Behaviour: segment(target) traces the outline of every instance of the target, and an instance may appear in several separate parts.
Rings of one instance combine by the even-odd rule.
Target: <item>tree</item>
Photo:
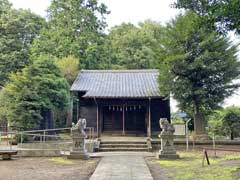
[[[159,48],[158,44],[158,40],[155,32],[161,31],[161,25],[151,21],[144,21],[146,22],[140,23],[138,27],[130,23],[126,24],[124,23],[118,26],[113,27],[110,31],[108,38],[114,57],[113,61],[112,59],[113,68],[118,67],[116,68],[139,69],[146,69],[153,68],[157,57],[156,53]]]
[[[160,62],[160,75],[159,79],[160,83],[160,91],[165,95],[172,93],[174,98],[179,102],[180,109],[185,110],[191,108],[194,115],[194,122],[195,132],[197,135],[205,133],[205,127],[204,114],[218,107],[220,103],[222,103],[225,98],[229,96],[240,86],[232,81],[240,76],[240,64],[237,60],[237,46],[233,45],[227,37],[223,37],[199,23],[197,15],[191,12],[187,12],[186,15],[181,15],[167,25],[162,40],[162,45],[164,49],[160,55],[162,59]]]
[[[236,137],[240,135],[240,108],[232,106],[227,108],[226,108],[224,112],[223,123],[223,128],[226,133],[229,134],[229,135],[232,141],[233,140],[235,136]]]
[[[183,8],[194,11],[196,13],[202,16],[203,17],[203,21],[204,23],[208,22],[210,26],[215,26],[215,24],[220,32],[225,32],[233,30],[236,30],[238,34],[239,32],[240,34],[240,15],[239,11],[240,7],[240,1],[238,0],[178,0],[176,4],[175,2],[175,7],[179,8]]]
[[[36,57],[42,54],[50,54],[58,58],[62,58],[67,57],[70,55],[75,57],[79,59],[80,68],[90,69],[94,68],[100,68],[99,65],[101,65],[103,60],[99,58],[96,58],[96,55],[100,56],[104,52],[100,49],[104,43],[104,39],[105,37],[103,31],[106,26],[105,19],[105,15],[109,13],[106,6],[103,4],[99,4],[97,0],[53,0],[48,10],[48,23],[46,27],[42,29],[39,37],[35,39],[32,49],[32,56]],[[93,64],[91,61],[95,62],[97,60],[99,61]]]
[[[68,57],[56,60],[56,64],[60,70],[70,86],[71,86],[77,76],[79,72],[79,60],[72,56],[68,56]],[[77,97],[72,94],[71,95],[70,100],[70,104],[69,108],[67,112],[57,112],[57,116],[59,126],[63,125],[61,124],[67,124],[65,125],[70,126],[72,125],[73,115],[73,108],[77,109],[77,105],[73,107],[73,102],[77,102]],[[67,116],[67,120],[66,118]],[[64,122],[65,121],[67,122]]]
[[[0,16],[3,14],[7,13],[11,8],[11,5],[8,0],[0,0]]]
[[[223,125],[224,109],[222,108],[217,110],[216,110],[211,113],[208,117],[207,120],[209,121],[207,121],[209,129],[209,131],[208,129],[209,134],[216,136],[217,135],[221,136],[225,136],[226,134],[225,129],[224,131]]]
[[[0,0],[0,59],[0,85],[3,85],[8,79],[9,74],[12,72],[18,72],[23,68],[30,63],[29,58],[30,47],[34,38],[38,35],[39,31],[44,25],[44,20],[39,16],[33,13],[28,10],[16,10],[11,8],[11,4],[5,0]]]
[[[62,76],[60,70],[56,66],[53,61],[51,57],[44,57],[42,56],[20,72],[10,75],[10,82],[6,84],[1,93],[0,99],[0,106],[7,111],[0,111],[0,117],[3,116],[7,119],[11,126],[18,130],[53,128],[53,111],[58,110],[63,110],[67,108],[69,103],[69,87],[67,82]]]
[[[221,109],[216,111],[209,117],[208,124],[210,132],[212,132],[216,135],[222,135],[229,136],[233,141],[234,137],[236,137],[240,136],[240,108],[235,106],[231,106],[224,109]]]
[[[73,82],[77,76],[79,72],[79,60],[72,56],[68,56],[68,57],[56,60],[56,64],[57,66],[60,70],[67,81],[68,81],[69,85],[72,85]]]

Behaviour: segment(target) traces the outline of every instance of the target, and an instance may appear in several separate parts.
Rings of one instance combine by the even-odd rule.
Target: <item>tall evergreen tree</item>
[[[208,23],[208,25],[213,27],[216,26],[218,30],[222,33],[226,33],[226,32],[234,30],[239,34],[240,32],[240,15],[239,11],[240,7],[240,1],[238,0],[178,0],[175,4],[177,8],[184,8],[188,10],[192,10],[193,11],[202,17],[203,17],[203,19],[202,23]]]
[[[186,15],[181,15],[167,25],[162,41],[162,45],[164,49],[161,54],[162,61],[160,61],[160,76],[159,78],[161,91],[166,95],[172,93],[174,98],[178,101],[181,109],[189,109],[191,108],[194,115],[194,121],[195,131],[197,135],[205,133],[204,113],[216,108],[227,97],[231,95],[239,86],[232,81],[240,76],[240,62],[237,61],[237,46],[233,45],[228,38],[220,36],[214,31],[210,30],[199,22],[199,16],[191,12],[187,12]]]
[[[36,60],[32,64],[25,68],[20,72],[11,75],[10,81],[4,88],[1,93],[0,98],[0,107],[3,111],[0,111],[0,117],[6,118],[10,124],[12,126],[19,130],[33,129],[44,128],[53,128],[53,112],[56,110],[60,110],[62,111],[68,107],[69,103],[69,87],[67,81],[63,77],[60,71],[55,64],[53,60],[49,57],[41,57]]]
[[[58,58],[62,58],[67,57],[71,55],[79,59],[79,63],[81,68],[91,69],[92,68],[102,68],[98,66],[104,64],[102,56],[104,52],[101,48],[103,47],[104,43],[104,36],[103,32],[106,26],[105,15],[108,14],[107,7],[103,4],[99,4],[97,0],[53,0],[48,10],[48,23],[47,27],[42,30],[40,36],[34,40],[34,44],[32,50],[32,54],[34,58],[41,54],[50,54]]]
[[[23,68],[30,63],[29,61],[30,47],[34,38],[38,35],[39,31],[44,25],[44,20],[39,16],[33,13],[28,10],[16,10],[12,8],[10,3],[6,0],[0,0],[0,85],[3,85],[8,79],[9,74],[12,72],[18,72]]]

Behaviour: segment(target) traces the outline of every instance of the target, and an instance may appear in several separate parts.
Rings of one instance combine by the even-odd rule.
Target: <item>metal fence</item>
[[[35,143],[38,148],[43,149],[48,149],[46,145],[47,144],[51,144],[53,145],[54,143],[60,147],[63,143],[70,143],[72,142],[71,133],[71,128],[58,128],[54,129],[47,129],[39,130],[19,131],[0,131],[0,142],[1,146],[6,148],[6,147],[12,150],[14,145],[16,141],[16,137],[18,136],[19,141],[18,143],[19,147],[23,147],[24,141],[25,143],[25,140],[26,136],[30,143]],[[95,138],[95,132],[93,127],[88,127],[86,128],[85,129],[86,135],[86,139],[92,142]]]

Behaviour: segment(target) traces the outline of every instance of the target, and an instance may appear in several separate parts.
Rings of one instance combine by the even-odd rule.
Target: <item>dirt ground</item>
[[[215,158],[212,153],[209,153],[210,161],[211,165],[202,167],[202,151],[187,152],[181,151],[183,152],[179,152],[181,158],[177,160],[158,160],[154,157],[147,157],[146,160],[147,163],[154,180],[213,180],[240,180],[240,153],[228,153],[224,152],[222,153],[218,152]]]
[[[83,161],[85,160],[68,160],[64,158],[16,158],[12,160],[6,161],[0,160],[0,180],[88,180],[91,175],[94,171],[100,159],[94,159]]]

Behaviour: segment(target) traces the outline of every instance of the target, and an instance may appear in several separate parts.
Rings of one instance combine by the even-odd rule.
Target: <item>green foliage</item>
[[[219,135],[217,136],[225,136],[226,134],[223,128],[223,121],[224,115],[224,111],[222,108],[221,110],[217,110],[212,113],[212,114],[208,116],[208,120],[209,134],[212,135],[214,134],[215,136]]]
[[[68,56],[68,57],[56,60],[56,64],[58,68],[59,68],[63,75],[66,79],[68,81],[69,85],[71,85],[77,76],[79,72],[79,60],[72,56]]]
[[[225,131],[225,132],[229,134],[231,139],[233,139],[235,137],[240,136],[240,108],[232,106],[225,109],[223,120],[223,128]]]
[[[0,0],[0,16],[3,14],[7,13],[11,8],[11,5],[8,0]]]
[[[21,130],[30,129],[38,129],[40,125],[40,122],[44,120],[44,112],[48,111],[61,110],[65,110],[69,103],[69,87],[67,82],[62,76],[60,70],[56,66],[53,60],[49,57],[40,57],[22,71],[11,75],[9,84],[7,83],[1,94],[0,100],[0,106],[7,110],[0,113],[0,117],[5,116],[12,126],[16,128]]]
[[[67,57],[71,55],[79,59],[80,68],[91,69],[99,69],[104,62],[105,58],[103,58],[105,51],[103,50],[104,46],[104,34],[102,33],[106,25],[105,20],[105,16],[108,12],[106,6],[103,4],[99,4],[97,0],[53,0],[48,10],[48,23],[46,27],[42,29],[39,37],[35,39],[32,49],[32,56],[36,57],[42,54],[50,54],[58,58],[63,58]]]
[[[229,136],[232,140],[235,136],[236,137],[240,136],[240,109],[239,107],[231,106],[217,111],[216,111],[210,116],[209,117],[208,123],[210,132],[215,134],[216,135],[220,135]]]
[[[116,59],[111,62],[113,63],[112,67],[118,69],[124,68],[131,69],[146,69],[153,68],[157,58],[157,51],[159,48],[159,44],[158,37],[161,32],[161,25],[157,23],[150,21],[145,21],[144,23],[140,23],[138,28],[131,23],[126,24],[124,23],[118,26],[113,27],[110,31],[108,38],[110,44],[112,49],[113,54]]]
[[[203,20],[203,23],[208,23],[212,28],[216,25],[219,31],[224,33],[228,31],[235,30],[239,33],[240,33],[240,15],[239,11],[240,7],[240,1],[238,0],[177,0],[179,1],[175,4],[177,8],[183,8],[191,10],[198,14],[202,16]]]
[[[179,113],[181,112],[177,111],[179,112],[171,112],[171,122],[174,123],[185,123],[184,119],[180,117],[179,118]]]
[[[17,143],[21,143],[22,140],[22,143],[26,143],[29,142],[29,136],[24,134],[22,135],[20,134],[16,134],[14,138],[17,142]]]
[[[162,41],[164,49],[160,54],[162,61],[160,61],[160,75],[159,79],[160,83],[160,91],[165,95],[169,95],[170,91],[179,103],[180,108],[186,112],[190,110],[196,114],[203,112],[208,112],[218,107],[218,106],[225,98],[229,96],[238,88],[238,84],[233,84],[232,80],[238,78],[240,73],[240,64],[237,60],[236,54],[237,52],[237,46],[232,45],[229,39],[218,35],[215,31],[209,31],[209,29],[199,24],[199,17],[195,14],[187,11],[186,15],[181,15],[167,25]]]
[[[23,68],[30,63],[29,60],[29,50],[33,40],[38,34],[40,29],[43,27],[44,21],[41,17],[33,13],[28,10],[21,10],[23,9],[18,10],[12,9],[10,4],[5,0],[0,0],[0,84],[4,84],[8,79],[9,74],[12,72],[18,72]]]

